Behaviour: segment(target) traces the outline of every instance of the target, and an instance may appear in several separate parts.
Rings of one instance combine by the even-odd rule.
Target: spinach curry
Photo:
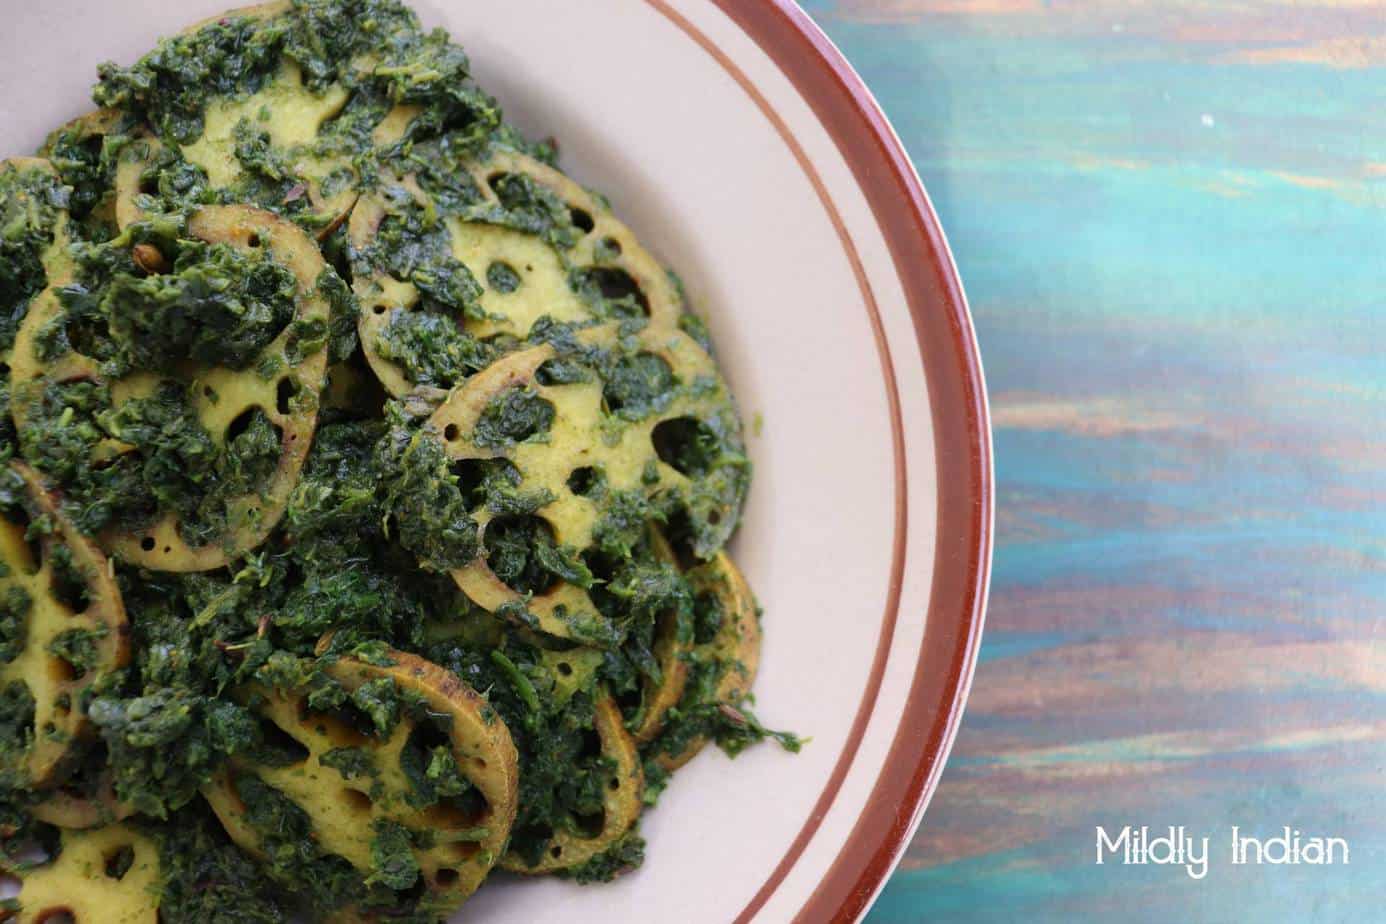
[[[464,52],[392,0],[296,0],[226,14],[164,41],[132,67],[101,66],[95,111],[55,130],[37,156],[0,163],[0,357],[4,362],[0,473],[0,861],[21,884],[0,919],[94,922],[266,922],[292,919],[439,921],[464,902],[493,869],[604,882],[642,862],[639,820],[681,765],[711,739],[731,753],[768,736],[797,749],[793,736],[766,731],[747,708],[761,640],[755,599],[723,548],[737,521],[750,474],[735,406],[679,285],[598,197],[558,172],[553,145],[523,139],[470,78]]]

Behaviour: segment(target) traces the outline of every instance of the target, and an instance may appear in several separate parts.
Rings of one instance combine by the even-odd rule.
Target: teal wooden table
[[[998,499],[994,581],[984,647],[963,729],[925,822],[869,919],[874,924],[932,921],[1386,921],[1386,640],[1386,319],[1386,6],[1360,0],[818,0],[807,7],[871,85],[915,160],[951,240],[977,324],[994,412]],[[1208,874],[1195,880],[1182,867],[1095,862],[1097,826],[1115,834],[1125,825],[1178,826],[1211,838]],[[1348,841],[1347,865],[1231,865],[1231,826],[1259,836],[1287,827]]]

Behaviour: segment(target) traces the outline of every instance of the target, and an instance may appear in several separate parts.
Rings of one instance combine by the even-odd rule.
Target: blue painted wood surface
[[[1165,0],[814,0],[806,6],[861,72],[897,126],[938,208],[970,296],[993,401],[998,493],[995,575],[982,660],[955,753],[919,834],[869,919],[874,924],[934,921],[1386,921],[1386,645],[1381,638],[1386,587],[1386,261],[1386,6],[1358,0]],[[1095,865],[1095,826],[1184,825],[1212,837],[1209,874],[1198,882],[1172,866]],[[1349,866],[1230,866],[1230,827],[1272,835],[1285,825],[1350,841]]]

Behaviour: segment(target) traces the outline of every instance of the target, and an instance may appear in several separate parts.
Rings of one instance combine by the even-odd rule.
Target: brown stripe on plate
[[[805,99],[846,160],[881,229],[906,296],[928,388],[934,433],[939,491],[934,570],[925,638],[902,716],[883,767],[865,807],[825,877],[795,918],[800,922],[853,921],[864,912],[901,855],[935,787],[961,718],[981,636],[991,556],[992,486],[990,434],[982,373],[966,302],[943,232],[906,153],[867,88],[824,34],[789,0],[710,0],[769,56]],[[747,93],[785,141],[824,206],[856,275],[879,351],[891,417],[896,480],[895,541],[886,613],[867,685],[846,742],[825,787],[785,855],[736,920],[747,921],[759,911],[794,866],[829,810],[853,761],[875,704],[895,627],[903,573],[907,503],[904,451],[897,383],[879,311],[856,249],[820,176],[785,121],[746,76],[708,37],[662,0],[646,1],[709,53]]]

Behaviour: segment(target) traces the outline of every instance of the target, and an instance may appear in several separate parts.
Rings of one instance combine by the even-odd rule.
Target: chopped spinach
[[[553,405],[530,388],[515,387],[507,389],[492,399],[483,410],[472,434],[472,443],[483,448],[497,448],[524,441],[545,439],[556,414]]]
[[[244,251],[225,244],[187,243],[181,247],[171,271],[162,275],[117,275],[103,295],[103,310],[124,362],[132,368],[171,372],[179,362],[192,361],[243,369],[281,332],[293,315],[296,280],[287,268],[267,258],[248,256]]]

